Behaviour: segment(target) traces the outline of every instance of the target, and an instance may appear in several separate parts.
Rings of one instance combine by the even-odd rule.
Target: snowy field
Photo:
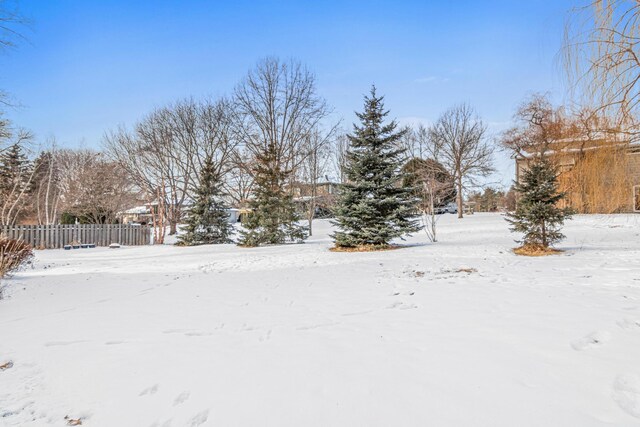
[[[169,246],[38,252],[35,265],[8,281],[7,299],[0,301],[0,365],[11,360],[13,367],[0,371],[0,426],[66,426],[65,416],[82,419],[82,426],[613,426],[640,426],[640,216],[578,216],[567,224],[561,255],[542,258],[517,257],[510,252],[514,240],[500,214],[479,214],[460,220],[446,214],[439,223],[441,243],[429,244],[423,233],[408,240],[406,249],[374,253],[331,253],[328,222],[316,222],[316,235],[305,244],[243,250],[231,245],[186,248]]]

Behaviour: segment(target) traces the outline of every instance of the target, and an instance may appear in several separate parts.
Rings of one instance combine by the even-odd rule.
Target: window
[[[640,185],[637,185],[633,187],[634,191],[634,200],[633,198],[634,206],[634,211],[636,212],[640,212]]]

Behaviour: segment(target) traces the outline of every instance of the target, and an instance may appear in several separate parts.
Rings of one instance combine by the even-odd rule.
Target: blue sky
[[[507,126],[517,105],[532,92],[550,92],[560,101],[563,92],[562,71],[558,58],[566,15],[580,0],[482,1],[319,1],[311,2],[271,1],[251,2],[247,1],[19,1],[21,12],[33,22],[25,34],[29,41],[0,56],[0,86],[23,106],[6,112],[15,124],[32,130],[40,143],[54,135],[60,145],[99,147],[104,132],[121,124],[130,125],[155,107],[186,97],[216,96],[230,93],[234,85],[258,59],[267,56],[299,59],[317,75],[318,89],[350,130],[354,110],[360,110],[363,96],[373,82],[386,97],[386,106],[399,121],[434,121],[442,111],[457,103],[468,102],[475,107],[494,133]],[[508,183],[512,176],[512,167],[505,154],[498,154],[498,180]]]

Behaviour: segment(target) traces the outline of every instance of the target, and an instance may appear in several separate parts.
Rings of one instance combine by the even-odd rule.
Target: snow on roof
[[[142,206],[138,206],[124,211],[123,214],[141,214],[150,213],[150,210],[148,205],[144,205]]]
[[[558,150],[550,149],[544,150],[544,156],[559,154],[582,153],[582,152],[604,148],[619,147],[623,147],[625,146],[630,147],[639,146],[640,144],[633,142],[623,142],[615,144],[596,145],[585,147],[564,147]],[[523,159],[528,159],[538,157],[542,154],[538,151],[534,152],[526,152],[526,151],[516,157]],[[561,143],[558,141],[553,144]],[[578,142],[576,139],[574,142]]]

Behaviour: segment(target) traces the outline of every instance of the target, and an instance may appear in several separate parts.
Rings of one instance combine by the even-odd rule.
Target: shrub
[[[5,237],[0,237],[0,280],[14,272],[27,263],[33,258],[33,252],[31,246],[25,242],[21,240],[10,239]]]

